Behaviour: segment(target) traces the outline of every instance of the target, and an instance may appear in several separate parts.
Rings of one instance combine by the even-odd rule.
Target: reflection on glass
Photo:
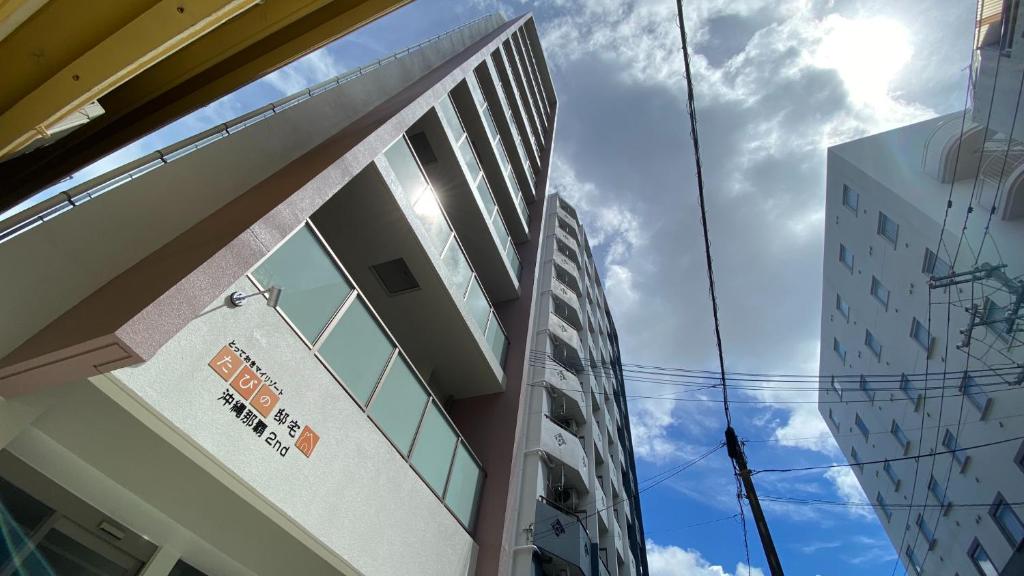
[[[504,365],[505,355],[507,350],[508,344],[507,338],[501,329],[496,315],[492,312],[488,325],[486,337],[488,344],[494,356],[500,365]]]
[[[418,434],[411,459],[413,465],[425,480],[437,494],[443,494],[456,442],[456,434],[437,405],[432,402],[428,407]]]
[[[466,138],[459,145],[459,153],[469,173],[471,183],[476,181],[481,172],[481,169],[472,150],[472,146],[468,138]]]
[[[398,140],[384,152],[384,156],[392,170],[398,179],[406,199],[411,202],[417,199],[422,191],[427,187],[427,182],[420,169],[404,137]]]
[[[310,342],[315,341],[350,292],[352,288],[317,237],[308,227],[303,226],[253,271],[253,277],[265,288],[276,286],[282,289],[278,306],[306,339]]]
[[[456,452],[446,494],[445,501],[463,524],[472,529],[473,513],[475,509],[482,479],[481,471],[465,446],[460,444]]]
[[[466,301],[469,316],[477,325],[481,332],[484,332],[490,311],[490,307],[487,301],[479,281],[474,278],[468,295]]]
[[[499,247],[505,247],[509,242],[510,238],[506,227],[501,217],[500,212],[495,211],[492,217],[492,224],[497,236]]]
[[[404,358],[397,358],[370,405],[369,413],[380,428],[404,455],[408,453],[428,396],[421,383]]]
[[[472,275],[472,271],[464,254],[454,239],[442,258],[442,265],[444,266],[446,283],[453,289],[458,299],[462,299],[466,293],[467,287]]]
[[[452,103],[450,97],[446,96],[439,102],[438,107],[442,119],[452,136],[456,141],[461,137],[464,132],[460,121]]]
[[[426,229],[437,255],[441,253],[447,243],[452,231],[432,190],[428,189],[413,205],[413,211],[416,217]]]
[[[320,355],[341,379],[360,404],[365,405],[382,373],[388,360],[394,349],[394,345],[373,317],[361,298],[357,298],[347,309],[319,348]]]

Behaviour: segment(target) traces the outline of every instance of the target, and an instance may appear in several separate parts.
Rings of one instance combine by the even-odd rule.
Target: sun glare
[[[854,19],[833,15],[824,21],[820,44],[814,55],[813,62],[817,67],[835,69],[843,81],[851,98],[862,103],[869,103],[886,97],[890,85],[900,71],[909,61],[913,51],[909,33],[906,27],[891,18],[877,17]]]

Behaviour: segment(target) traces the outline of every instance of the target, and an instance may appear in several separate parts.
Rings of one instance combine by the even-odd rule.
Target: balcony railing
[[[589,492],[589,462],[581,441],[575,434],[559,425],[554,419],[545,414],[542,428],[539,448],[565,466],[566,478],[570,484]]]
[[[534,545],[548,554],[574,566],[585,576],[590,576],[592,572],[591,550],[592,542],[586,527],[578,518],[563,511],[542,500],[538,500],[535,508]]]

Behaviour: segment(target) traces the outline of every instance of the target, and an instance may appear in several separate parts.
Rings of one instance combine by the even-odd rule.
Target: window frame
[[[930,354],[934,341],[934,336],[931,335],[924,323],[920,322],[916,317],[912,317],[910,336],[927,354]],[[927,344],[922,342],[918,337],[919,332],[918,329],[926,335]]]
[[[860,195],[859,192],[850,186],[844,183],[841,197],[842,205],[853,213],[855,216],[858,215],[859,205],[859,199]],[[852,198],[852,204],[848,201]]]
[[[840,243],[839,248],[839,261],[848,271],[853,272],[855,264],[855,254],[849,249],[848,249],[844,243]],[[844,258],[844,256],[849,256],[849,263]]]
[[[915,523],[919,531],[924,538],[928,545],[928,549],[930,550],[934,549],[936,542],[936,538],[933,530],[928,525],[922,513],[918,513]]]
[[[865,335],[864,344],[876,359],[876,360],[880,361],[883,347],[881,343],[869,329],[865,329]],[[872,347],[871,343],[874,343],[878,348]]]
[[[842,298],[841,294],[837,292],[836,295],[836,302],[835,306],[840,315],[849,323],[850,317],[850,308],[849,304]]]
[[[992,398],[986,391],[980,388],[980,384],[967,372],[965,371],[961,379],[961,383],[959,389],[960,393],[966,397],[969,402],[979,413],[979,419],[982,420],[986,419],[992,403]],[[972,387],[978,387],[976,392],[967,392]]]
[[[922,272],[932,278],[942,278],[947,276],[952,273],[952,267],[943,258],[926,246],[922,268]],[[935,269],[939,262],[941,262],[945,269],[945,274],[939,275],[935,275]]]
[[[887,522],[891,522],[893,514],[893,511],[889,508],[888,503],[882,495],[880,491],[876,491],[876,496],[875,500],[883,514],[886,516]]]
[[[901,480],[892,465],[890,461],[886,460],[883,464],[882,468],[884,472],[889,479],[894,485],[894,491],[898,492],[901,484]]]
[[[987,561],[992,564],[992,567],[995,568],[995,564],[990,556],[977,538],[974,538],[972,542],[969,546],[967,552],[968,557],[974,567],[980,576],[990,576],[982,568],[977,557],[977,554],[979,550],[983,553]]]
[[[895,419],[893,419],[890,428],[890,433],[899,444],[903,450],[905,455],[909,450],[911,445],[911,441]]]
[[[963,473],[970,459],[970,455],[963,453],[960,448],[956,435],[947,427],[942,437],[942,446],[951,452],[950,455],[954,461],[958,464],[959,468],[958,472]]]
[[[860,374],[859,381],[859,388],[872,403],[874,402],[875,398],[875,392],[870,386],[870,382],[864,374]]]
[[[872,275],[872,278],[869,290],[870,295],[887,311],[891,297],[891,292],[886,285],[879,280],[876,276]],[[880,294],[884,290],[885,298],[883,299]]]
[[[846,366],[847,351],[845,347],[839,341],[837,337],[834,337],[833,349],[836,355],[841,359],[843,366]]]
[[[893,219],[883,212],[879,211],[879,215],[877,229],[877,235],[889,242],[894,248],[898,245],[899,231],[899,224]],[[885,224],[888,223],[895,227],[894,235],[891,238],[886,232]]]
[[[862,435],[866,443],[868,440],[870,435],[870,431],[866,424],[863,420],[859,415],[860,414],[855,414],[854,425]]]
[[[1001,493],[997,492],[996,497],[992,505],[989,509],[989,515],[1011,547],[1015,551],[1024,548],[1024,523]],[[1014,542],[1014,536],[1010,530],[1004,526],[998,515],[1001,509],[1005,509],[1016,521],[1023,536],[1018,540]]]

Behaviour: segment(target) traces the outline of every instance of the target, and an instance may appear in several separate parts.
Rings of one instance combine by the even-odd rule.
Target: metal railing
[[[420,49],[429,44],[494,16],[493,12],[482,16],[376,61],[336,76],[273,102],[166,147],[153,152],[57,194],[5,219],[0,222],[0,244],[118,186],[220,139],[257,123],[301,102],[328,91]]]

